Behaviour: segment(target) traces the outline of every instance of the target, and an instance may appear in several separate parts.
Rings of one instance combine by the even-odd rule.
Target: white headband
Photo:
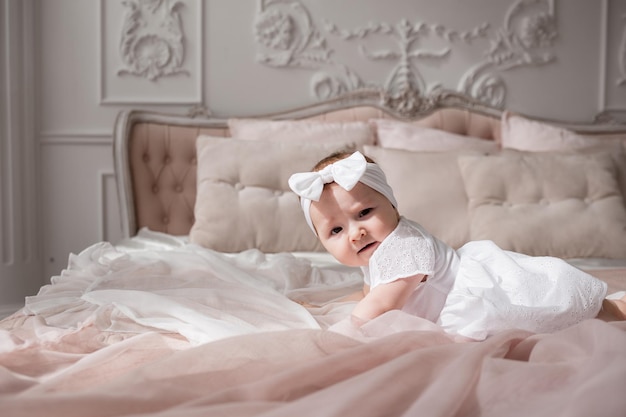
[[[315,232],[310,215],[310,209],[311,201],[319,201],[325,184],[335,182],[348,192],[359,182],[363,183],[386,197],[394,207],[398,206],[391,187],[387,183],[385,175],[381,168],[376,163],[368,163],[364,156],[358,151],[350,156],[327,166],[319,171],[313,172],[295,173],[289,179],[289,186],[301,199],[301,206],[309,227]]]

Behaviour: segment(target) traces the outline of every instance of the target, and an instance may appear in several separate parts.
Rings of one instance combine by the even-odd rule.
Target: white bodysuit
[[[480,340],[503,330],[515,328],[541,333],[553,332],[568,327],[585,319],[594,318],[598,314],[607,291],[607,284],[578,269],[561,259],[553,257],[535,257],[503,250],[491,241],[479,241],[469,242],[456,251],[430,234],[415,222],[402,218],[397,227],[381,244],[370,259],[369,267],[362,267],[366,282],[372,289],[379,285],[420,274],[428,275],[427,280],[419,284],[402,309],[409,313],[435,322],[448,332]]]

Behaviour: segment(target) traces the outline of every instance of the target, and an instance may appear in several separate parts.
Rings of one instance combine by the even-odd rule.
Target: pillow
[[[499,146],[495,141],[460,135],[437,129],[420,126],[412,123],[392,120],[388,119],[374,119],[369,121],[376,130],[378,145],[385,148],[403,149],[413,151],[437,151],[460,150],[476,150],[482,152],[492,153],[498,150]]]
[[[326,122],[311,120],[289,120],[281,121],[257,119],[228,119],[228,125],[232,137],[240,139],[278,141],[284,140],[311,141],[328,143],[349,142],[359,145],[375,143],[375,131],[367,122]]]
[[[378,147],[364,146],[364,153],[377,162],[383,170],[398,202],[399,212],[406,217],[419,223],[435,236],[454,248],[458,248],[469,240],[469,224],[467,218],[467,199],[463,182],[457,160],[460,155],[471,155],[480,153],[469,151],[430,152],[416,152]]]
[[[499,142],[501,131],[500,125],[501,121],[498,117],[471,110],[451,107],[440,108],[412,123],[420,126],[442,130],[459,135],[468,136]]]
[[[469,201],[470,240],[491,239],[502,248],[532,255],[547,255],[565,258],[583,257],[626,258],[626,211],[616,177],[616,167],[610,154],[605,152],[589,154],[571,154],[509,152],[496,156],[464,156],[459,158],[459,164]]]
[[[222,252],[237,252],[255,248],[267,253],[289,251],[323,251],[323,247],[308,226],[301,210],[298,198],[288,187],[288,177],[295,172],[310,170],[320,159],[337,150],[354,150],[354,145],[349,143],[319,144],[314,143],[251,141],[205,136],[199,136],[196,143],[198,163],[197,172],[197,196],[194,210],[195,220],[190,232],[190,242]]]
[[[626,197],[626,153],[621,138],[598,138],[581,136],[569,130],[527,119],[509,112],[503,112],[501,127],[502,148],[515,150],[539,152],[554,151],[577,152],[596,152],[600,150],[611,152],[618,169],[618,180],[622,194]]]
[[[528,151],[556,151],[580,149],[586,148],[598,145],[602,139],[598,139],[579,135],[567,129],[528,119],[505,110],[502,115],[501,124],[501,142],[502,148],[507,148]]]

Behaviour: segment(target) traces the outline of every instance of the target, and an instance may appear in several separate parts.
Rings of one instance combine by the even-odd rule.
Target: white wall
[[[462,0],[257,0],[151,0],[0,0],[3,35],[0,39],[0,84],[2,95],[0,102],[0,250],[0,315],[20,306],[24,298],[67,266],[68,255],[101,240],[117,241],[121,237],[111,155],[112,127],[118,110],[137,107],[184,114],[195,105],[203,105],[219,116],[241,116],[270,112],[308,104],[340,92],[368,86],[399,94],[404,79],[392,76],[404,52],[410,55],[413,89],[423,93],[437,87],[466,91],[498,105],[531,115],[566,121],[591,122],[599,113],[621,120],[626,119],[626,2],[618,0]],[[129,14],[134,3],[146,25],[122,35],[138,21]],[[154,16],[147,7],[159,5]],[[119,48],[125,39],[132,48]],[[169,17],[169,26],[158,25]]]

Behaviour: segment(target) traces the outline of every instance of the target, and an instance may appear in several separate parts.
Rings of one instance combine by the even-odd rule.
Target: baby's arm
[[[401,309],[406,302],[410,294],[414,291],[417,286],[425,277],[425,275],[420,274],[415,276],[404,278],[385,284],[378,285],[373,289],[366,293],[362,300],[358,303],[353,311],[352,315],[361,320],[368,321],[388,311],[395,309]]]

